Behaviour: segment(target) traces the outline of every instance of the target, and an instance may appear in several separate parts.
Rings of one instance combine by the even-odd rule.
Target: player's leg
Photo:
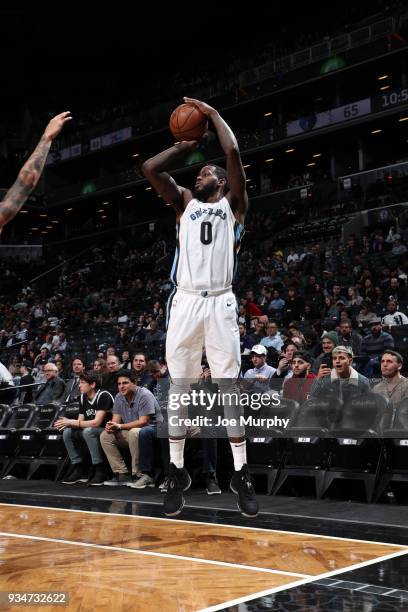
[[[234,474],[231,481],[231,490],[238,495],[238,507],[245,516],[255,517],[258,512],[258,506],[247,465],[245,428],[240,419],[243,415],[243,411],[239,401],[239,388],[236,383],[240,373],[241,365],[239,334],[236,312],[236,300],[232,293],[211,297],[208,301],[205,323],[205,339],[206,353],[210,368],[213,382],[217,383],[223,400],[224,415],[228,422],[227,430],[234,462]]]
[[[166,340],[166,359],[171,379],[169,391],[168,414],[168,419],[170,458],[168,486],[164,503],[164,511],[167,516],[175,516],[180,513],[184,505],[183,491],[187,490],[191,484],[191,479],[187,471],[184,467],[184,448],[187,429],[184,421],[188,414],[188,409],[179,402],[182,395],[189,392],[191,382],[198,380],[201,373],[201,361],[203,341],[203,297],[178,292],[174,298],[169,309],[169,319]]]

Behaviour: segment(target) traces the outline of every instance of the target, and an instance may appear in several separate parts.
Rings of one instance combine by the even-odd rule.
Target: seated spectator
[[[93,366],[93,370],[99,373],[99,374],[103,376],[108,373],[108,371],[106,365],[106,360],[101,357],[98,357],[98,358],[94,360]]]
[[[304,343],[305,349],[311,356],[313,360],[321,353],[321,348],[317,333],[314,329],[309,329],[304,332],[304,339],[305,339]]]
[[[44,365],[48,363],[51,358],[48,348],[44,347],[40,348],[40,352],[36,357],[34,361],[34,367],[44,366]]]
[[[155,486],[153,478],[153,442],[157,432],[157,424],[163,420],[159,405],[151,392],[147,389],[136,385],[136,373],[132,370],[120,370],[117,374],[118,393],[114,400],[112,420],[107,422],[105,429],[101,434],[100,440],[114,475],[113,479],[104,483],[110,486],[119,486],[128,484],[138,489]],[[120,452],[120,447],[128,447],[132,458],[132,482],[126,465]]]
[[[283,347],[283,351],[280,355],[278,366],[273,376],[276,378],[291,378],[293,375],[292,365],[292,361],[294,353],[299,351],[299,346],[289,340]]]
[[[298,295],[296,287],[289,287],[285,307],[284,313],[286,322],[289,322],[293,320],[299,321],[304,312],[304,299]]]
[[[272,298],[270,303],[268,307],[268,315],[280,321],[282,318],[283,313],[283,309],[285,305],[285,300],[281,298],[280,293],[276,288],[272,292]]]
[[[311,397],[326,397],[334,396],[343,402],[346,402],[356,395],[360,395],[366,393],[371,389],[367,378],[352,368],[353,354],[351,347],[337,346],[332,351],[333,367],[329,373],[317,379],[313,384],[311,391]]]
[[[121,368],[121,364],[119,358],[115,355],[109,355],[106,360],[107,374],[104,375],[102,381],[102,388],[110,392],[113,397],[115,397],[117,390],[117,373]]]
[[[313,360],[310,355],[310,354],[305,351],[298,351],[293,353],[292,364],[293,377],[285,379],[283,385],[283,397],[302,403],[308,399],[313,382],[316,378],[316,375],[310,372],[310,370]]]
[[[263,323],[258,320],[255,324],[255,329],[254,333],[251,334],[251,340],[253,343],[253,345],[258,344],[262,341],[261,340],[265,337],[265,327],[264,323]]]
[[[334,327],[334,324],[338,323],[339,319],[339,310],[337,305],[331,296],[326,296],[324,302],[324,307],[322,315],[324,319],[323,324],[329,326],[331,323]]]
[[[149,327],[146,331],[144,340],[147,345],[160,342],[164,340],[164,336],[163,332],[158,329],[158,325],[156,320],[151,320]]]
[[[327,369],[331,370],[332,366],[332,352],[334,348],[338,345],[338,336],[336,332],[330,331],[323,334],[321,339],[322,349],[322,353],[316,358],[314,362],[311,370],[314,374],[322,376],[321,369]]]
[[[147,369],[147,361],[145,353],[141,352],[138,352],[133,355],[132,362],[132,368],[136,373],[136,382],[137,386],[146,387],[150,389],[150,384],[152,381],[152,377],[150,373]]]
[[[245,372],[244,379],[248,382],[251,389],[256,390],[265,391],[268,383],[270,379],[276,371],[276,369],[266,364],[267,350],[265,346],[259,344],[253,346],[251,350],[251,360],[254,368],[250,369]]]
[[[356,321],[359,327],[364,330],[368,328],[370,324],[373,319],[377,319],[378,315],[371,309],[371,301],[367,300],[362,302],[360,308],[360,312],[356,317]]]
[[[120,327],[119,332],[116,337],[114,342],[116,346],[124,347],[128,346],[130,342],[130,338],[125,327]]]
[[[403,358],[401,354],[393,350],[389,350],[384,352],[381,358],[381,373],[383,380],[372,388],[373,392],[382,395],[395,405],[399,403],[402,400],[408,397],[408,379],[400,374],[403,366]]]
[[[405,314],[398,310],[398,305],[395,299],[392,298],[387,301],[387,309],[389,314],[382,318],[382,326],[389,329],[394,326],[404,325],[408,325],[408,318]]]
[[[19,402],[20,404],[33,402],[33,391],[34,387],[25,387],[25,385],[33,385],[34,379],[31,374],[32,368],[31,362],[27,360],[23,360],[20,367],[20,373],[21,377],[19,382],[19,386],[23,388],[19,392]],[[0,402],[1,400],[1,393],[0,395]]]
[[[66,383],[66,388],[64,400],[65,402],[75,401],[79,400],[81,394],[80,387],[80,375],[85,372],[85,365],[81,357],[74,357],[71,362],[71,376]]]
[[[250,350],[254,344],[254,342],[252,336],[247,335],[246,331],[246,327],[244,323],[239,323],[240,345],[241,355],[248,355],[250,352]]]
[[[120,357],[121,365],[122,368],[129,369],[131,368],[131,363],[130,354],[128,350],[124,350],[121,355]]]
[[[381,355],[388,349],[394,349],[394,339],[389,333],[382,331],[381,318],[378,317],[370,321],[370,334],[363,338],[361,349],[361,354],[370,358],[364,368],[364,372],[366,376],[373,376],[376,371],[379,364]]]
[[[356,332],[352,329],[352,325],[351,320],[347,319],[340,321],[338,328],[338,342],[340,345],[349,346],[352,348],[354,355],[359,355],[361,350],[362,339],[361,335]]]
[[[357,308],[358,309],[363,301],[363,297],[361,296],[357,287],[349,287],[348,290],[348,299],[346,303],[347,308],[353,309]]]
[[[267,324],[266,331],[267,335],[261,339],[260,344],[267,348],[271,347],[275,349],[276,351],[280,352],[284,343],[279,333],[277,322],[272,321]]]
[[[103,466],[104,457],[100,443],[100,435],[104,430],[105,425],[111,415],[113,403],[113,398],[109,392],[101,389],[101,376],[94,371],[86,372],[81,371],[79,375],[79,403],[80,407],[78,419],[69,419],[61,416],[54,425],[56,429],[63,432],[63,439],[71,461],[72,469],[62,482],[66,484],[74,484],[78,482],[86,482],[90,485],[99,486],[104,483],[106,476]],[[85,459],[84,448],[80,441],[85,442],[91,457],[93,474],[90,478],[84,477],[84,465]]]
[[[61,401],[64,396],[66,386],[64,381],[58,377],[58,367],[53,363],[46,363],[43,369],[44,375],[45,373],[46,382],[41,385],[34,393],[34,400],[36,404],[41,404],[43,405],[55,401]]]
[[[406,301],[408,296],[407,289],[399,279],[400,278],[392,277],[390,280],[389,286],[386,287],[386,293],[388,298],[393,297],[398,303],[402,301]]]

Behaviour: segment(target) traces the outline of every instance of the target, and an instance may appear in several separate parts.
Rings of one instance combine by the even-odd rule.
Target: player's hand
[[[216,109],[215,109],[206,103],[199,100],[187,97],[182,98],[184,99],[185,104],[190,104],[197,107],[202,113],[210,117],[212,115],[217,113]]]
[[[48,139],[52,141],[58,136],[62,129],[65,124],[66,123],[72,120],[70,111],[66,111],[53,117],[48,124],[44,132],[44,136]]]
[[[198,141],[196,140],[192,140],[194,141],[182,141],[176,145],[179,148],[185,151],[193,150],[197,148],[198,144]]]

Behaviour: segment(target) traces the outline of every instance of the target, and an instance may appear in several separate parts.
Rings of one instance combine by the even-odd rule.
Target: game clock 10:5
[[[406,103],[408,102],[408,90],[406,87],[405,89],[397,90],[387,93],[381,95],[381,108],[384,109],[394,106]]]

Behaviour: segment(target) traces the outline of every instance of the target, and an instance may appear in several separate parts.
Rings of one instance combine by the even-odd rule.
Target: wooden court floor
[[[337,574],[407,553],[408,547],[367,541],[272,530],[186,521],[17,505],[0,504],[0,592],[67,592],[70,598],[67,606],[42,606],[35,609],[48,610],[144,611],[179,612],[215,610],[260,596]],[[7,606],[8,610],[22,610],[21,606]]]

